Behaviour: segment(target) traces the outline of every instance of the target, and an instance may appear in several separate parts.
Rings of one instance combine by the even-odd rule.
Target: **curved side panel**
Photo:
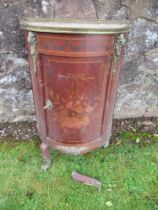
[[[37,127],[40,137],[42,140],[42,141],[46,143],[46,130],[45,115],[43,107],[44,105],[44,100],[43,95],[44,97],[43,91],[44,89],[42,73],[42,67],[40,55],[36,58],[36,72],[35,69],[35,61],[33,57],[33,55],[31,51],[32,44],[34,44],[35,49],[36,51],[36,43],[31,43],[30,42],[29,33],[27,33],[26,38],[26,43],[28,51],[29,59],[29,66],[31,78],[32,84],[34,101],[35,105],[36,117],[37,123]],[[36,37],[35,37],[35,41],[36,41]],[[35,36],[36,36],[36,34],[34,34]]]

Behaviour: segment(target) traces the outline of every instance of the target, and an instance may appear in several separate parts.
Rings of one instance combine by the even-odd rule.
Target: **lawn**
[[[49,170],[45,172],[41,170],[42,161],[39,148],[39,140],[17,142],[12,139],[2,139],[0,146],[0,210],[104,210],[108,209],[113,210],[154,210],[158,209],[158,137],[150,134],[142,134],[136,135],[131,132],[120,132],[117,137],[115,143],[111,145],[106,149],[101,148],[83,156],[71,156],[65,155],[53,150],[52,151],[53,164]],[[71,172],[75,170],[103,181],[103,187],[100,192],[94,187],[83,185],[72,180]]]

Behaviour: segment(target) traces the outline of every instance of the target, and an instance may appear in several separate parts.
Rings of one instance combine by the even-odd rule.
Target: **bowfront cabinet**
[[[88,152],[101,146],[108,146],[111,133],[112,118],[122,60],[123,50],[123,46],[125,42],[125,34],[129,28],[129,23],[126,21],[98,21],[94,22],[64,21],[50,20],[28,19],[21,22],[22,28],[27,31],[26,36],[33,90],[35,105],[36,109],[37,125],[40,137],[42,141],[41,147],[43,156],[46,162],[50,164],[50,156],[48,148],[53,147],[65,153],[75,154],[75,155]]]

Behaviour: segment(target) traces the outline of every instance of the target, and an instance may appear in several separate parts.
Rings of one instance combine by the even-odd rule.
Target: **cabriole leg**
[[[102,146],[103,148],[107,148],[109,145],[109,141],[105,141],[105,142]]]
[[[43,168],[41,169],[45,171],[50,167],[51,163],[51,155],[50,154],[48,145],[44,144],[46,143],[41,143],[40,147],[41,149],[43,161],[43,164],[41,168]]]

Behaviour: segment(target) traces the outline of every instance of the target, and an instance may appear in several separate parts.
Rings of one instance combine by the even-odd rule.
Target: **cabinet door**
[[[88,142],[96,139],[101,136],[101,130],[103,118],[104,103],[106,91],[106,87],[108,75],[109,62],[108,57],[78,58],[74,58],[55,56],[43,55],[42,58],[43,71],[44,89],[44,95],[46,108],[45,111],[47,130],[47,137],[48,137],[59,142],[68,143],[75,143]]]

